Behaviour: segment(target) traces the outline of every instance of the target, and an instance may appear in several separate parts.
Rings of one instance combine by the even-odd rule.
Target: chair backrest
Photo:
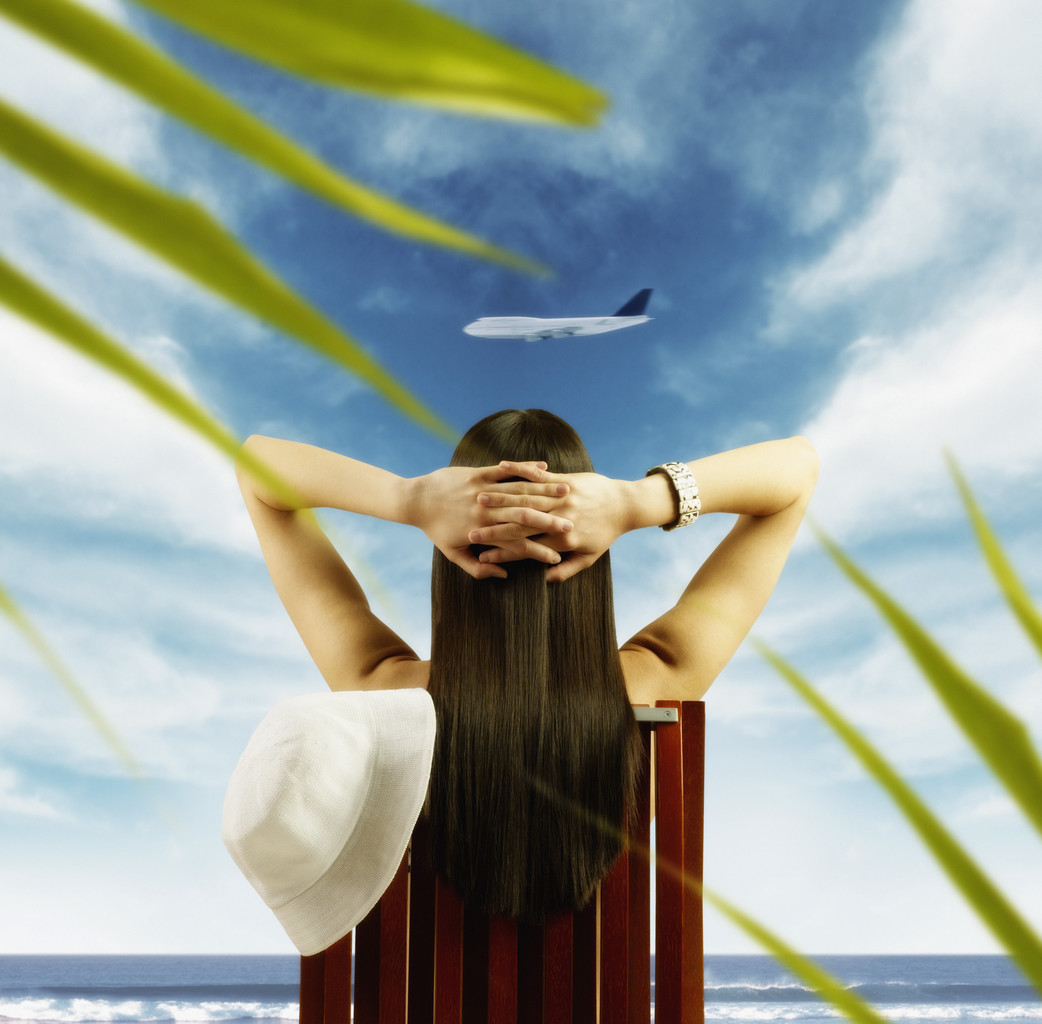
[[[704,705],[700,702],[659,701],[655,708],[635,708],[645,748],[638,790],[638,802],[626,852],[600,886],[596,900],[584,911],[556,916],[536,927],[467,910],[452,889],[407,855],[381,901],[354,932],[316,956],[301,958],[300,1024],[345,1024],[352,1019],[352,951],[354,947],[354,1021],[358,1024],[531,1024],[650,1024],[653,975],[656,1024],[693,1024],[704,1021],[702,904],[698,888],[702,875],[704,763]],[[652,874],[656,883],[655,954],[650,952]],[[655,795],[655,862],[650,864],[653,788]],[[425,843],[422,821],[414,834],[414,845]]]

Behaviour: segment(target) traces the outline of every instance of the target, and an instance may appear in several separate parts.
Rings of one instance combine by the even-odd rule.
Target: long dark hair
[[[484,911],[535,921],[556,910],[583,907],[622,850],[619,830],[631,804],[639,736],[626,693],[617,649],[608,554],[564,583],[547,585],[544,565],[526,560],[507,565],[509,579],[476,581],[435,550],[432,580],[432,640],[430,690],[439,719],[428,804],[431,864],[470,904]],[[507,410],[482,419],[462,438],[451,464],[482,467],[503,460],[545,460],[552,472],[591,471],[593,466],[577,433],[560,418],[541,410]]]

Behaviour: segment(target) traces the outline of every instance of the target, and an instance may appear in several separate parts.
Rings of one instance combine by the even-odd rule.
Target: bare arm
[[[699,486],[703,514],[725,512],[739,515],[734,527],[703,564],[674,607],[623,644],[622,654],[631,700],[643,704],[659,699],[699,699],[731,658],[766,603],[780,575],[817,479],[817,456],[808,441],[799,437],[754,445],[687,463]],[[591,563],[624,531],[670,523],[676,517],[676,502],[667,479],[660,474],[634,481],[613,480],[596,474],[539,474],[527,477],[536,481],[561,480],[570,484],[569,494],[554,505],[553,511],[575,522],[573,531],[551,542],[567,551],[564,562],[548,570],[548,579],[563,580]],[[516,500],[506,483],[492,488],[478,499],[497,505]],[[488,544],[509,527],[495,526],[480,529],[471,535]],[[494,550],[483,553],[482,558],[497,562],[501,556]]]
[[[274,585],[303,642],[331,689],[360,689],[404,685],[400,673],[387,673],[387,668],[397,662],[418,660],[411,648],[373,614],[357,580],[319,526],[311,508],[336,508],[416,526],[424,531],[448,557],[476,576],[506,575],[501,566],[480,564],[471,553],[466,534],[483,516],[488,523],[490,513],[474,500],[479,490],[504,478],[498,469],[444,469],[411,480],[336,453],[305,444],[254,435],[244,445],[288,483],[300,501],[289,504],[240,466],[236,473]],[[565,529],[565,521],[551,514],[526,508],[523,517],[511,512],[509,522],[523,522],[522,533]],[[558,554],[541,544],[528,545],[547,561],[558,560]],[[558,493],[562,485],[546,484],[545,494]],[[506,509],[490,514],[504,523]]]

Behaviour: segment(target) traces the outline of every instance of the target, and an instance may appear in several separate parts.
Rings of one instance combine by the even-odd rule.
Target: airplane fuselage
[[[648,322],[651,318],[644,315],[632,316],[622,316],[567,318],[542,318],[518,316],[484,317],[467,325],[463,331],[473,336],[491,339],[521,339],[532,342],[541,340],[598,334],[617,330]]]

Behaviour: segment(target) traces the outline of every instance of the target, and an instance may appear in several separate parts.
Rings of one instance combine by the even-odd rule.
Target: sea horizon
[[[0,1020],[7,1024],[124,1024],[268,1022],[297,1020],[299,958],[289,954],[18,954],[0,954]],[[1042,995],[1032,988],[1010,959],[1000,954],[823,954],[812,957],[888,1019],[906,1024],[941,1022],[1042,1024]],[[706,1021],[779,1023],[836,1019],[840,1015],[768,955],[749,953],[705,955]]]

